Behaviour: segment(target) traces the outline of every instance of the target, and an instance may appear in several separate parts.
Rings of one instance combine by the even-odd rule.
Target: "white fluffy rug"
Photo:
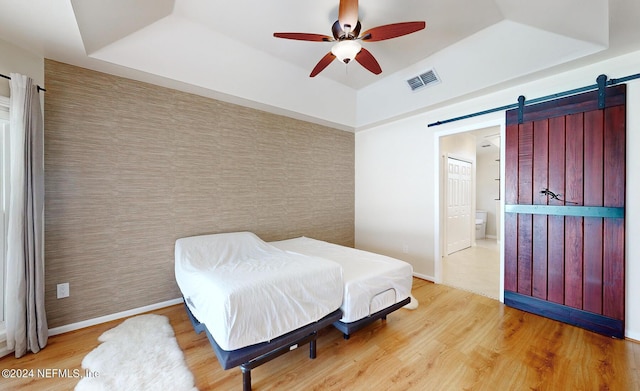
[[[411,298],[411,302],[403,307],[403,308],[411,310],[414,310],[418,308],[419,304],[418,300],[411,294],[410,296]]]
[[[99,338],[102,343],[82,360],[83,375],[89,370],[96,374],[96,377],[84,377],[76,386],[75,391],[103,390],[132,391],[152,390],[195,391],[193,376],[186,365],[183,354],[176,341],[173,330],[166,316],[147,314],[128,319],[118,326],[103,333]]]

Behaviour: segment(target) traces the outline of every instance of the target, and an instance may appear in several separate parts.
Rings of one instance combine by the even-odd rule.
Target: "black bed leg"
[[[315,359],[316,357],[316,340],[314,339],[309,342],[309,355],[310,359]]]
[[[251,391],[251,369],[241,366],[243,383],[243,391]]]
[[[343,338],[344,340],[348,340],[350,338],[349,334],[343,333]]]

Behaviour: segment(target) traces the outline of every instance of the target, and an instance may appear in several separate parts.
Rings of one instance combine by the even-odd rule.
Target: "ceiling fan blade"
[[[313,41],[326,42],[335,40],[331,37],[326,35],[309,33],[295,33],[286,32],[282,33],[273,33],[274,37],[287,39],[309,41]]]
[[[338,20],[343,30],[345,25],[349,25],[353,31],[358,23],[358,0],[340,0],[338,14]]]
[[[382,69],[377,61],[369,51],[364,48],[361,48],[360,52],[355,56],[355,60],[368,70],[376,75],[381,73]]]
[[[310,77],[314,77],[327,67],[336,57],[332,52],[328,52],[317,64],[312,71],[310,75]]]
[[[386,25],[375,27],[366,31],[362,35],[360,39],[373,42],[394,38],[412,33],[424,29],[426,25],[425,21],[418,21],[414,22],[405,22]]]

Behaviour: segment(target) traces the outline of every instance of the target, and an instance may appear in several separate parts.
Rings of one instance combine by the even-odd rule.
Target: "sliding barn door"
[[[509,111],[506,115],[505,168],[505,304],[614,337],[624,338],[625,289],[624,264],[625,144],[625,113],[626,85],[607,88],[604,98],[596,91]]]

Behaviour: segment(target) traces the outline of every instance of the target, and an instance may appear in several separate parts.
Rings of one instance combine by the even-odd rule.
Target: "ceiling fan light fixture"
[[[358,14],[358,0],[339,0],[338,18],[331,27],[332,37],[326,35],[313,33],[277,32],[272,35],[277,38],[307,41],[324,42],[336,42],[331,49],[314,67],[309,76],[315,77],[337,58],[346,65],[354,59],[367,70],[376,75],[382,72],[380,65],[372,54],[360,44],[360,40],[372,42],[382,41],[402,36],[416,32],[426,27],[426,22],[422,21],[394,23],[375,27],[367,30],[361,35],[361,25]]]
[[[362,48],[361,44],[355,40],[342,40],[333,45],[331,51],[338,59],[346,64],[350,62],[360,51]]]

